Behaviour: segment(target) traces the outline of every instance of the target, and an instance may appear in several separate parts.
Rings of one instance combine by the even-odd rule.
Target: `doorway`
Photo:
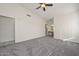
[[[51,19],[46,21],[45,28],[45,32],[46,36],[49,36],[54,37],[54,19],[53,18]]]

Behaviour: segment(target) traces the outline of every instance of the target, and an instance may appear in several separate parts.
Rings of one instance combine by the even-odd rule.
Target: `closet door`
[[[0,43],[5,43],[3,44],[7,43],[6,44],[10,43],[15,40],[15,19],[13,18],[2,16],[0,16]]]

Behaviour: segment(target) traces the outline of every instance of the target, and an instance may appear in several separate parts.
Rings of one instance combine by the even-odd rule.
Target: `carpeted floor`
[[[5,46],[4,47],[0,47],[0,56],[79,56],[79,44],[77,43],[70,42],[64,41],[58,39],[54,39],[51,37],[43,37],[35,39],[22,42],[11,45]]]

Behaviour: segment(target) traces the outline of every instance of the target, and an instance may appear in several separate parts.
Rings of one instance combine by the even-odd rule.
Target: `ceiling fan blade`
[[[38,4],[42,4],[44,3],[40,3]]]
[[[41,6],[40,6],[35,9],[37,9],[41,8]]]
[[[46,6],[53,6],[53,4],[46,4]]]
[[[44,9],[43,7],[43,11],[46,11],[45,7]]]

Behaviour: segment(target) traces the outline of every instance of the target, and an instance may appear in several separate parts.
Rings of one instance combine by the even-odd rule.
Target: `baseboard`
[[[65,41],[70,41],[75,38],[71,37],[70,38],[64,39],[62,40]]]
[[[11,41],[3,42],[0,43],[0,47],[12,44],[16,43],[15,42],[15,40]]]
[[[72,37],[71,38],[63,39],[63,41],[68,41],[76,43],[79,43],[79,41],[76,40],[76,38]]]
[[[44,36],[34,37],[36,38],[25,39],[21,41],[15,41],[15,43],[18,43],[31,40],[36,39],[43,37],[45,37],[45,34]]]

